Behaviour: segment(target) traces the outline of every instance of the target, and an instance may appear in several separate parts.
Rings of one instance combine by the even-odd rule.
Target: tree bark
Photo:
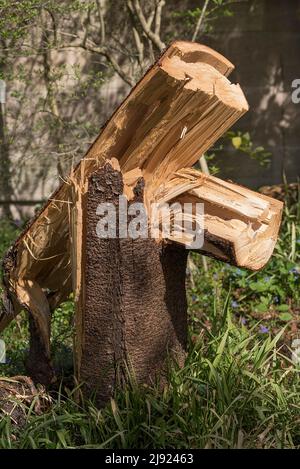
[[[29,331],[30,335],[29,348],[29,353],[25,363],[27,372],[34,382],[48,386],[55,380],[55,374],[52,365],[49,352],[48,352],[42,339],[40,331],[36,322],[33,316],[30,312],[29,315]]]
[[[85,382],[84,393],[89,396],[96,392],[97,405],[103,405],[111,396],[118,385],[128,380],[128,373],[133,375],[137,383],[148,383],[155,380],[158,374],[164,376],[168,359],[173,357],[182,365],[184,361],[187,341],[187,308],[185,288],[186,264],[188,251],[183,247],[161,243],[149,238],[132,239],[128,238],[104,239],[98,238],[96,231],[97,222],[100,217],[95,214],[99,203],[110,201],[118,208],[119,195],[123,194],[122,174],[107,164],[102,168],[90,175],[86,202],[83,209],[84,231],[81,248],[82,252],[81,275],[82,287],[77,300],[75,356],[77,380]],[[135,196],[131,203],[143,201],[143,182],[141,178],[134,189]]]

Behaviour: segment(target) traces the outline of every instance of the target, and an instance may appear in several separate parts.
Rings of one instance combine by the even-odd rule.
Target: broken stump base
[[[32,379],[35,384],[41,384],[47,387],[54,383],[56,379],[54,370],[51,361],[49,352],[47,353],[44,342],[40,333],[40,329],[32,314],[29,311],[29,330],[30,336],[29,349],[29,353],[25,363],[26,370],[29,375]]]
[[[107,239],[99,238],[96,233],[96,228],[99,217],[96,213],[98,205],[103,202],[112,202],[117,208],[119,197],[123,192],[122,174],[107,164],[90,177],[83,218],[84,234],[82,238],[82,264],[76,268],[81,272],[80,280],[81,284],[80,294],[77,300],[75,358],[78,382],[84,382],[84,395],[90,396],[96,393],[96,403],[101,406],[112,396],[117,385],[127,380],[126,372],[133,373],[136,383],[149,383],[165,371],[168,358],[173,356],[180,365],[184,363],[187,341],[187,306],[185,286],[187,251],[184,247],[159,243],[153,239],[133,239],[127,238]],[[142,188],[143,184],[141,179],[135,188],[135,199],[131,202],[142,201],[143,195]]]

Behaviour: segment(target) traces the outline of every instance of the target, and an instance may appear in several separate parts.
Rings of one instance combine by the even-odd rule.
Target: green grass
[[[186,365],[182,370],[172,366],[169,376],[169,384],[161,394],[158,387],[137,387],[133,379],[125,391],[117,392],[115,397],[105,409],[99,410],[89,401],[80,406],[75,403],[72,391],[55,394],[49,409],[42,415],[29,414],[24,428],[14,428],[8,417],[2,419],[0,447],[37,448],[107,447],[112,448],[249,448],[259,447],[268,448],[292,448],[300,446],[300,434],[299,369],[276,348],[280,337],[258,337],[254,331],[233,323],[227,301],[222,311],[215,311],[217,334],[205,330],[191,343]]]
[[[255,274],[209,260],[207,274],[203,271],[201,257],[194,255],[188,280],[189,322],[189,349],[185,367],[179,370],[175,364],[170,364],[168,385],[161,391],[158,383],[151,387],[138,387],[132,376],[126,390],[116,392],[113,400],[103,410],[98,410],[90,400],[78,405],[74,398],[74,392],[67,379],[71,372],[72,301],[67,302],[54,314],[52,346],[56,368],[66,375],[62,380],[60,389],[51,393],[51,403],[46,405],[44,413],[39,415],[33,411],[33,406],[24,409],[26,421],[23,427],[17,427],[7,415],[0,420],[0,448],[101,448],[300,448],[300,366],[292,362],[290,351],[291,341],[299,336],[299,248],[300,244],[299,223],[299,202],[286,205],[282,231],[273,258],[265,269]],[[9,364],[0,366],[0,375],[11,375],[24,372],[22,362],[28,346],[27,321],[25,316],[12,324],[1,336],[7,342]],[[5,239],[6,246],[11,238],[11,232]]]

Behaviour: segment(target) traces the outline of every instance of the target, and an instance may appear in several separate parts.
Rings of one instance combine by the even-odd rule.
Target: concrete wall
[[[293,104],[291,97],[292,91],[291,84],[293,80],[300,77],[300,0],[258,0],[253,2],[239,2],[234,5],[234,17],[222,19],[217,26],[213,37],[207,37],[201,40],[220,51],[236,65],[236,69],[231,76],[231,81],[240,83],[250,104],[250,111],[236,124],[235,129],[249,131],[256,145],[261,145],[272,152],[272,162],[270,169],[263,169],[246,156],[237,156],[232,149],[226,149],[218,159],[222,172],[222,176],[252,187],[281,182],[284,171],[289,181],[295,181],[300,174],[300,104]]]

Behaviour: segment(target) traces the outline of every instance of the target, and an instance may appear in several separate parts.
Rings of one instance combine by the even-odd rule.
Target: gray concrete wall
[[[239,2],[234,5],[234,17],[225,18],[217,24],[213,37],[205,37],[202,41],[220,51],[236,65],[236,69],[231,76],[231,81],[240,83],[249,102],[250,110],[236,125],[236,129],[250,132],[255,145],[261,145],[272,152],[272,162],[269,169],[264,169],[246,156],[239,156],[230,147],[217,158],[222,170],[222,176],[252,187],[281,182],[284,171],[289,181],[295,181],[300,174],[300,104],[294,104],[291,99],[292,91],[291,85],[293,80],[300,77],[300,0],[258,0],[254,2]]]

